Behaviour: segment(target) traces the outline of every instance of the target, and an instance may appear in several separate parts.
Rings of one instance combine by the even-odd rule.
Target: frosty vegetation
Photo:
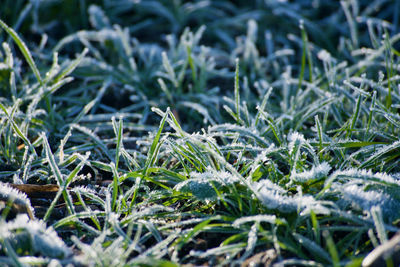
[[[400,1],[379,0],[319,1],[171,1],[157,0],[147,1],[113,0],[33,1],[3,0],[0,9],[0,226],[0,266],[173,266],[188,265],[237,266],[261,259],[276,266],[359,266],[399,231],[400,207],[400,88],[399,41]],[[32,197],[12,188],[10,184],[54,185],[58,189],[50,196]],[[385,263],[398,263],[388,254]]]

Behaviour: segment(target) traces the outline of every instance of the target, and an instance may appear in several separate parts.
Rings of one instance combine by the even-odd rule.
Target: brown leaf
[[[8,185],[12,187],[19,190],[19,191],[23,192],[30,198],[40,198],[53,197],[58,192],[59,188],[59,186],[50,184],[51,185],[45,185],[25,184],[10,184]]]

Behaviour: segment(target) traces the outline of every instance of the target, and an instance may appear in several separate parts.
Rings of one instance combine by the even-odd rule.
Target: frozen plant
[[[176,185],[174,189],[178,191],[183,192],[191,193],[197,198],[201,200],[214,200],[217,198],[217,194],[216,189],[219,190],[222,186],[226,186],[234,183],[239,181],[236,177],[225,171],[217,171],[209,169],[209,170],[203,173],[193,172],[189,173],[191,178],[185,181],[181,182]]]
[[[23,212],[28,214],[30,218],[34,219],[34,210],[31,205],[30,201],[26,195],[26,194],[4,183],[0,183],[0,201],[4,201],[6,205],[9,203],[13,203],[18,211]]]
[[[384,184],[396,186],[400,186],[400,181],[389,175],[385,173],[374,173],[370,170],[363,170],[365,169],[360,170],[352,168],[345,170],[339,170],[332,173],[327,180],[325,184],[327,185],[331,184],[336,181],[345,181],[353,179],[359,179],[367,181],[372,181]]]
[[[264,206],[270,209],[276,209],[284,213],[289,213],[298,211],[302,214],[305,214],[312,210],[317,213],[324,214],[329,214],[329,210],[316,200],[313,196],[309,195],[304,196],[300,195],[288,196],[286,190],[268,180],[263,180],[253,184],[253,188],[258,194],[257,196]]]
[[[365,185],[358,185],[354,184],[348,185],[337,186],[337,190],[341,192],[345,200],[366,212],[370,213],[372,208],[375,206],[379,206],[382,210],[383,215],[384,219],[389,221],[394,220],[400,217],[400,213],[398,212],[400,209],[400,202],[397,198],[390,195],[391,194],[386,193],[381,190],[368,190]]]
[[[327,176],[329,172],[331,169],[330,165],[326,162],[323,162],[320,164],[312,167],[311,170],[302,172],[303,173],[298,173],[294,172],[291,176],[291,179],[296,182],[305,183],[312,180],[317,180]]]
[[[18,215],[14,220],[7,222],[1,220],[0,225],[1,230],[0,233],[1,240],[7,240],[12,244],[14,248],[26,249],[26,247],[21,244],[29,244],[29,249],[46,257],[62,259],[70,255],[71,251],[59,237],[52,227],[46,227],[46,224],[41,220],[29,220],[26,215]]]

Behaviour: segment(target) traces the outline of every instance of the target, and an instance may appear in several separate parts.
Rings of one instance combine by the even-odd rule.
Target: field
[[[377,266],[400,266],[400,107],[400,0],[394,0],[288,0],[216,1],[200,0],[64,0],[2,0],[0,6],[0,176],[0,266]]]

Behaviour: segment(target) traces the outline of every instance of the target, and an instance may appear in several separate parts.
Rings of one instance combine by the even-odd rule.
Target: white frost
[[[303,183],[308,181],[311,180],[316,180],[324,177],[328,175],[328,174],[331,169],[330,165],[326,162],[322,162],[320,165],[314,166],[313,166],[311,170],[300,173],[296,173],[292,174],[291,179],[295,181]]]
[[[268,180],[263,180],[254,184],[254,190],[258,192],[258,196],[259,200],[263,203],[263,205],[270,209],[276,209],[282,212],[287,213],[294,212],[298,211],[303,213],[301,214],[307,213],[311,210],[319,214],[329,214],[329,210],[311,196],[309,195],[301,196],[297,195],[291,196],[286,195],[286,190]]]

